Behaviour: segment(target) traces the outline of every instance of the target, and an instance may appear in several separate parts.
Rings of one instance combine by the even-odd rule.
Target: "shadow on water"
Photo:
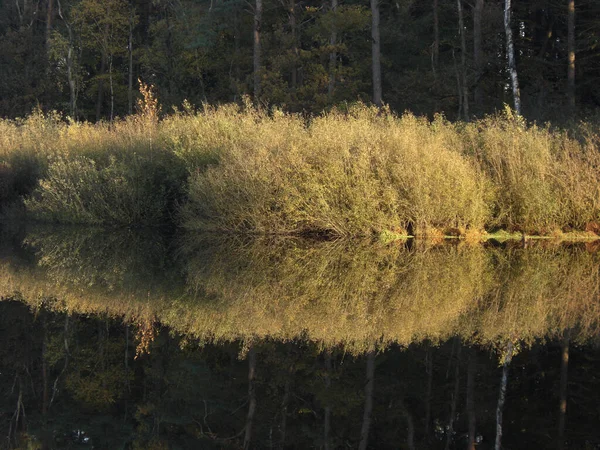
[[[0,249],[0,378],[2,446],[13,448],[366,448],[496,448],[571,448],[596,448],[600,443],[600,431],[589,425],[598,422],[600,352],[597,348],[600,313],[599,254],[584,245],[562,245],[538,242],[525,249],[508,245],[407,245],[352,241],[309,241],[301,239],[217,237],[213,235],[172,236],[154,231],[110,231],[86,228],[32,228],[18,235],[2,235]]]

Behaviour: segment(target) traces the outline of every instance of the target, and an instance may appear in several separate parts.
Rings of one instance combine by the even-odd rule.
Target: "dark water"
[[[535,242],[526,249],[516,245],[435,245],[423,243],[319,242],[186,236],[73,228],[36,229],[2,234],[0,249],[0,437],[5,448],[175,449],[248,448],[492,449],[502,431],[500,444],[503,449],[571,448],[600,449],[599,253],[591,245]]]

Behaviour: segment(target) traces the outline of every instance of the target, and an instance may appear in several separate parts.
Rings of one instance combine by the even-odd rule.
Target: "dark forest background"
[[[38,105],[44,110],[58,110],[79,120],[107,119],[132,113],[138,95],[138,79],[155,86],[165,113],[187,100],[192,104],[240,102],[246,94],[262,105],[278,105],[288,111],[314,113],[345,102],[378,100],[373,95],[374,30],[380,32],[381,66],[381,89],[383,101],[396,111],[410,110],[419,114],[443,113],[450,119],[477,117],[513,103],[506,53],[505,0],[382,0],[371,4],[363,0],[57,0],[0,0],[0,117],[12,118],[27,115]],[[528,119],[556,121],[592,113],[600,104],[600,0],[517,0],[512,3],[510,26],[513,34],[523,113]],[[575,77],[569,85],[569,53],[575,58]],[[573,8],[574,30],[569,34],[569,7]]]

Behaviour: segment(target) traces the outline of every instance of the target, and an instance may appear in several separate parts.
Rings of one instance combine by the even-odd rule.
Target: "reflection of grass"
[[[34,305],[43,298],[58,297],[57,307],[84,313],[105,313],[133,320],[157,320],[174,330],[202,340],[228,341],[267,338],[282,340],[308,339],[326,346],[341,345],[353,353],[393,343],[404,345],[424,340],[441,341],[454,335],[488,344],[514,339],[525,341],[558,335],[567,327],[583,340],[600,332],[599,254],[586,252],[581,244],[562,245],[556,241],[532,242],[528,248],[499,249],[465,245],[460,240],[451,245],[433,245],[419,240],[416,245],[354,241],[311,242],[299,239],[243,239],[233,236],[217,243],[215,235],[187,238],[174,259],[156,236],[127,234],[119,238],[92,231],[51,233],[36,231],[26,239],[36,252],[35,265],[7,261],[0,263],[0,295],[5,297],[19,291],[24,301]]]

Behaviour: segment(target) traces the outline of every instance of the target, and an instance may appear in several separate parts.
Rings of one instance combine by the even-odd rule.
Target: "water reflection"
[[[582,245],[532,244],[527,248],[455,244],[438,246],[347,242],[310,242],[293,239],[247,239],[188,236],[172,239],[158,233],[116,232],[101,229],[30,229],[24,236],[3,238],[0,253],[0,409],[2,445],[9,448],[326,448],[488,449],[493,448],[596,448],[600,443],[598,419],[600,353],[597,348],[600,279],[598,253]]]
[[[190,236],[172,240],[158,234],[79,229],[59,230],[37,229],[28,233],[16,250],[0,259],[0,294],[7,298],[15,295],[33,306],[42,299],[57,299],[61,308],[78,313],[103,313],[133,321],[155,321],[181,333],[208,342],[270,338],[285,341],[302,338],[327,347],[341,345],[348,351],[357,353],[394,344],[406,345],[426,340],[443,341],[455,336],[484,345],[505,346],[507,341],[529,343],[536,339],[561,336],[564,329],[571,329],[573,339],[580,342],[597,335],[600,316],[599,252],[591,252],[583,245],[561,245],[541,242],[526,249],[488,246],[446,245],[408,249],[406,245],[343,241],[317,243],[291,239],[258,240],[219,239],[214,236]]]

